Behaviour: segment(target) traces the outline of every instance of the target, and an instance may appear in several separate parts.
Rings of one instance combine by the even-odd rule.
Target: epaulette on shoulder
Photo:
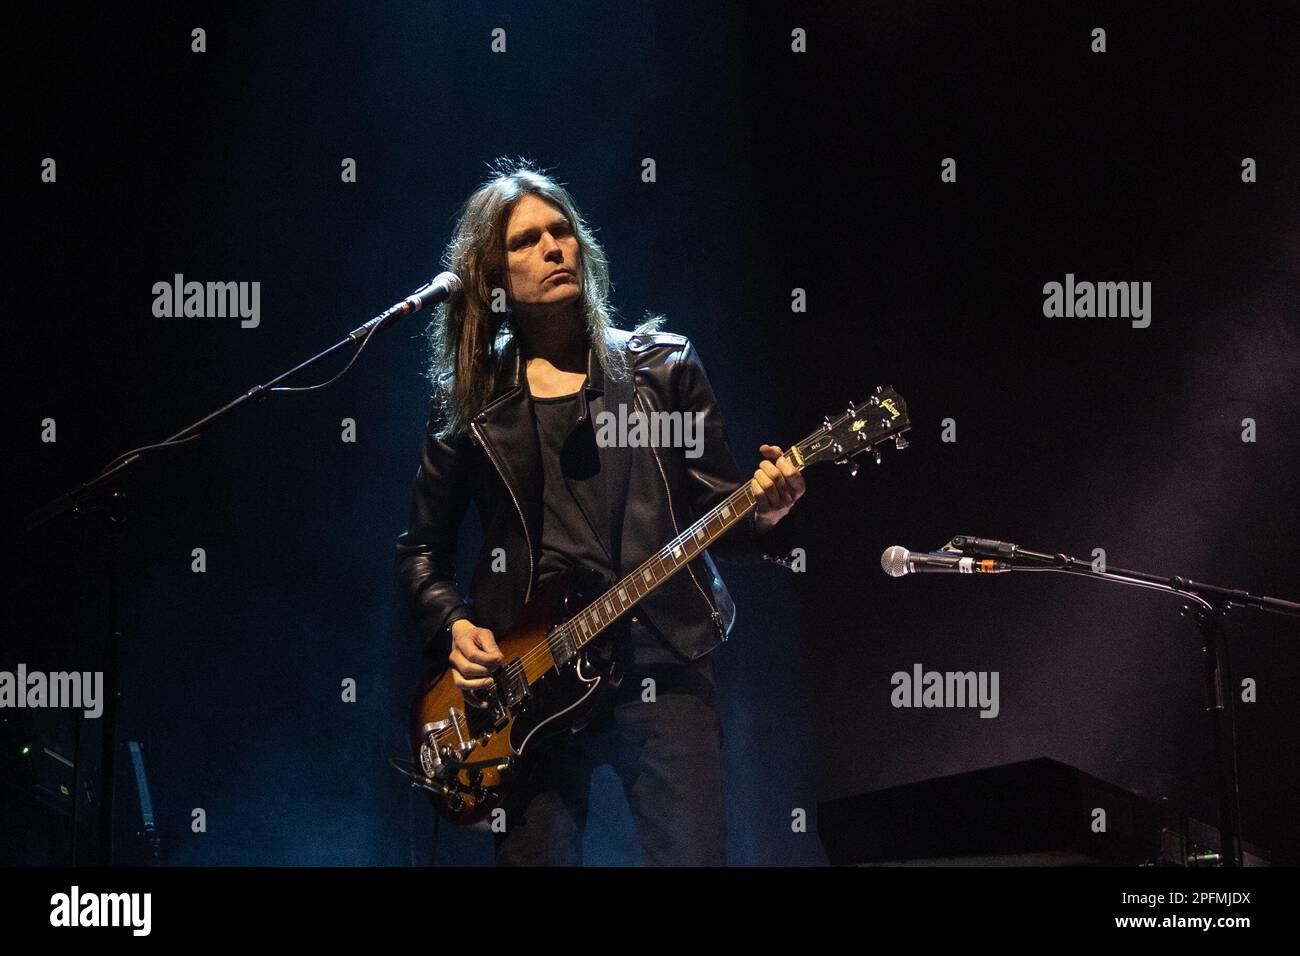
[[[629,340],[629,347],[635,351],[642,351],[654,346],[667,346],[673,348],[684,348],[688,343],[687,337],[681,334],[659,331],[634,334]]]

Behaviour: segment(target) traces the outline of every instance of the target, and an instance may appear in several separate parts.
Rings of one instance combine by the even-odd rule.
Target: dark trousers
[[[721,774],[722,725],[715,706],[712,662],[706,658],[688,663],[638,663],[631,665],[613,699],[600,716],[577,734],[566,732],[542,745],[531,762],[529,774],[505,801],[505,831],[495,835],[496,865],[580,865],[592,771],[608,762],[622,783],[641,846],[643,864],[682,866],[725,865],[725,818]],[[654,679],[655,700],[644,701],[644,678]]]

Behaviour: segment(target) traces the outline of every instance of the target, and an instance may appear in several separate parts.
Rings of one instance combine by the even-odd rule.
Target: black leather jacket
[[[398,578],[430,657],[443,661],[450,652],[450,624],[465,617],[499,635],[510,628],[536,585],[541,534],[543,472],[527,380],[515,339],[502,350],[502,374],[492,400],[473,418],[471,431],[444,441],[437,438],[433,413],[425,434],[408,527],[396,540]],[[606,475],[609,509],[603,534],[610,554],[619,556],[621,575],[637,566],[749,479],[738,471],[726,440],[723,421],[699,356],[685,336],[661,332],[637,335],[611,328],[611,342],[626,350],[634,381],[608,380],[591,350],[576,427],[589,427],[600,411],[619,408],[703,413],[702,456],[688,459],[683,448],[633,447],[618,455],[599,447],[602,474]],[[707,550],[640,603],[640,610],[685,659],[700,658],[729,637],[736,608]],[[751,515],[709,549],[726,560],[765,560],[791,567],[788,519],[758,535]],[[477,507],[483,531],[483,544],[466,599],[454,574],[458,529],[471,499]],[[505,570],[493,572],[493,550],[505,550]]]

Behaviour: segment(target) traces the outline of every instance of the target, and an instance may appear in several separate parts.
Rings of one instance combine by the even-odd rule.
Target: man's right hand
[[[503,661],[491,630],[477,627],[467,619],[463,618],[454,622],[451,629],[452,647],[448,660],[451,665],[454,684],[472,701],[475,690],[492,684],[490,675]]]

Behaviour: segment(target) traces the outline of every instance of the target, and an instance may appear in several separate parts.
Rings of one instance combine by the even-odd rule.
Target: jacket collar
[[[518,336],[512,333],[503,348],[500,364],[501,370],[492,398],[476,417],[480,422],[491,421],[499,407],[529,396],[524,360]],[[588,396],[605,395],[606,383],[603,366],[596,357],[595,350],[589,345],[587,351],[587,375],[580,401],[582,412],[579,421],[588,417]]]

